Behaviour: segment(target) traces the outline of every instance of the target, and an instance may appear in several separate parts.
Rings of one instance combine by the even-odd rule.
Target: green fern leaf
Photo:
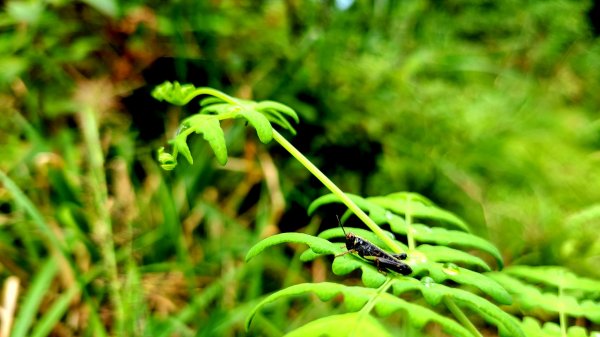
[[[386,210],[382,207],[375,204],[357,195],[346,193],[347,196],[359,207],[363,210],[368,213],[369,217],[375,222],[379,224],[387,222],[387,215],[392,214]],[[316,199],[309,205],[308,210],[308,215],[312,215],[317,209],[323,206],[333,203],[341,203],[341,201],[336,195],[332,194],[326,194]],[[341,219],[344,220],[345,216]]]
[[[592,279],[581,277],[573,273],[569,270],[563,267],[555,266],[511,266],[504,271],[513,276],[533,282],[537,283],[541,283],[555,287],[570,290],[589,293],[589,295],[600,295],[600,281]]]
[[[221,115],[222,118],[244,118],[254,127],[261,142],[266,143],[270,142],[272,139],[272,127],[267,117],[263,113],[259,112],[255,109],[256,103],[249,101],[245,101],[237,99],[232,99],[238,104],[224,103],[220,103],[208,104],[201,109],[198,116],[209,114]]]
[[[418,246],[417,250],[427,256],[428,260],[436,262],[444,262],[459,263],[479,267],[485,271],[491,271],[491,268],[480,258],[462,251],[444,246],[435,246],[424,244]]]
[[[415,240],[422,242],[431,243],[448,246],[456,246],[468,248],[474,248],[485,252],[494,257],[499,267],[503,268],[503,262],[502,257],[499,251],[493,244],[486,240],[472,234],[459,231],[451,230],[439,227],[430,227],[420,224],[412,224],[411,227]],[[394,215],[389,217],[388,221],[393,232],[405,235],[408,230],[408,226],[402,218]]]
[[[538,320],[534,318],[530,317],[525,317],[521,323],[521,327],[528,337],[564,337],[560,328],[560,326],[555,323],[551,322],[546,322],[542,327]],[[583,327],[574,326],[567,329],[567,337],[588,337],[587,332]],[[588,336],[593,337],[598,335],[593,333]]]
[[[265,238],[253,246],[247,253],[245,260],[248,261],[269,247],[283,243],[302,243],[306,244],[314,251],[321,254],[336,254],[340,252],[341,248],[330,242],[324,239],[306,234],[302,233],[281,233]]]
[[[339,256],[335,258],[332,264],[332,270],[335,275],[341,275],[339,276],[347,275],[356,270],[361,270],[361,280],[365,286],[372,288],[376,288],[382,285],[386,279],[385,275],[378,271],[376,267],[364,261],[359,257],[348,253],[347,255]]]
[[[171,154],[167,152],[165,152],[164,147],[162,147],[158,149],[158,160],[162,168],[167,171],[172,170],[177,166],[177,163],[175,157]]]
[[[278,111],[274,111],[269,109],[270,110],[261,110],[269,121],[278,125],[286,129],[292,133],[292,135],[296,135],[296,131],[289,121],[280,113]]]
[[[218,162],[223,166],[227,161],[227,150],[224,133],[220,126],[219,120],[216,116],[202,115],[194,115],[182,121],[182,126],[185,130],[181,130],[179,135],[177,135],[175,139],[181,139],[179,145],[187,148],[186,139],[190,132],[194,132],[197,134],[202,134],[204,139],[208,142],[216,156]],[[191,164],[193,163],[191,155],[188,148],[187,152],[183,153]]]
[[[438,305],[447,297],[460,306],[471,310],[481,316],[487,321],[497,326],[501,336],[525,337],[516,319],[502,310],[497,306],[482,297],[460,289],[448,287],[441,284],[436,284],[430,277],[426,277],[421,281],[414,279],[408,279],[404,282],[396,282],[392,284],[393,293],[397,295],[416,290],[421,292],[423,296],[430,305]]]
[[[227,113],[231,111],[233,107],[236,107],[230,103],[222,102],[221,103],[217,103],[208,105],[201,108],[198,114],[203,115],[211,114],[215,115]],[[214,97],[210,97],[208,98],[212,98]]]
[[[344,303],[349,311],[359,311],[371,299],[376,297],[375,307],[374,308],[376,313],[382,316],[387,316],[399,311],[404,313],[409,316],[408,322],[417,329],[423,329],[430,322],[435,322],[441,326],[444,331],[454,336],[461,337],[471,337],[472,335],[464,328],[454,321],[438,314],[431,310],[416,304],[411,303],[390,294],[386,293],[379,294],[376,289],[372,289],[359,287],[350,287],[334,283],[325,282],[313,284],[311,283],[295,285],[276,292],[270,295],[253,308],[246,320],[246,327],[248,330],[255,314],[263,307],[267,304],[283,298],[298,296],[307,293],[313,293],[324,301],[330,300],[339,294],[343,295]],[[333,328],[338,329],[342,329],[340,322],[330,321],[324,322],[334,324],[330,326],[326,324],[329,328],[320,330],[318,335],[324,332],[329,332]]]
[[[548,312],[558,313],[562,311],[568,315],[576,317],[585,317],[595,323],[600,323],[600,304],[590,300],[583,300],[579,303],[578,299],[570,295],[564,294],[561,296],[551,293],[543,293],[535,287],[525,283],[507,274],[498,272],[493,272],[485,274],[504,286],[514,297],[516,303],[523,309],[528,310],[542,309]]]
[[[498,282],[482,274],[463,268],[459,267],[452,263],[447,263],[443,264],[437,263],[414,264],[415,275],[420,273],[420,268],[426,269],[432,279],[437,283],[441,283],[447,280],[451,280],[457,283],[474,287],[479,289],[483,292],[488,295],[501,304],[508,304],[512,303],[512,297]]]
[[[199,104],[202,108],[203,107],[214,104],[221,103],[226,103],[222,98],[211,96],[207,97],[206,97],[200,100]]]
[[[291,108],[281,103],[273,101],[265,100],[267,101],[262,101],[256,104],[256,110],[260,111],[264,111],[279,112],[284,114],[290,117],[297,123],[299,123],[299,118],[296,112]]]
[[[369,315],[364,316],[357,313],[348,313],[328,316],[314,320],[286,334],[285,337],[325,336],[334,337],[345,337],[350,336],[360,330],[360,335],[365,336],[371,336],[394,337],[377,319]]]
[[[173,147],[173,155],[175,160],[180,152],[186,159],[190,164],[193,164],[193,159],[189,148],[186,141],[187,137],[187,135],[182,134],[178,134],[174,139],[169,142]]]
[[[436,220],[451,224],[466,232],[470,232],[468,225],[461,219],[452,213],[442,209],[429,202],[425,202],[422,200],[428,200],[413,193],[400,192],[382,196],[365,198],[371,202],[393,212],[393,213],[405,215],[408,213],[414,218]]]
[[[246,119],[256,130],[257,134],[259,138],[262,143],[267,143],[271,141],[273,137],[272,132],[272,127],[268,119],[261,113],[253,109],[244,108],[238,111],[238,116]]]
[[[163,100],[175,105],[182,106],[186,104],[195,97],[194,91],[197,89],[193,85],[189,84],[182,85],[177,82],[166,82],[154,88],[151,94],[154,98],[160,101],[164,101]]]

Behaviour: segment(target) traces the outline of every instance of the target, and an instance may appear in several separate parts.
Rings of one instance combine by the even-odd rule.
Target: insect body
[[[373,262],[377,267],[379,271],[385,273],[386,270],[393,271],[404,275],[408,275],[412,273],[411,267],[402,261],[407,257],[406,253],[396,254],[391,254],[384,251],[375,245],[364,239],[359,237],[352,233],[346,233],[340,222],[340,225],[345,235],[346,247],[349,250],[341,255],[351,253],[356,253],[361,257]]]

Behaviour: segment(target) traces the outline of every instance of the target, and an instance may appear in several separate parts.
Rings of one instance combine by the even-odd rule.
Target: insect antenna
[[[338,221],[339,226],[342,228],[344,235],[345,237],[346,235],[346,233],[344,228],[337,214],[336,213],[336,217]]]

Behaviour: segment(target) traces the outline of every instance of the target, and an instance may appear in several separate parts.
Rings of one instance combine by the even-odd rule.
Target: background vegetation
[[[183,163],[173,172],[160,171],[155,153],[176,131],[179,121],[196,108],[173,108],[150,97],[151,88],[167,79],[210,86],[244,99],[274,99],[295,108],[301,117],[297,136],[288,138],[346,192],[367,196],[402,191],[418,192],[463,218],[476,233],[491,240],[503,255],[506,264],[561,265],[590,278],[600,278],[600,173],[598,166],[600,159],[600,45],[593,19],[596,10],[590,1],[293,1],[81,1],[12,1],[4,3],[0,17],[0,181],[0,279],[6,287],[18,279],[17,308],[13,315],[13,336],[132,335],[167,336],[244,335],[244,318],[265,293],[305,281],[346,280],[333,275],[321,259],[305,266],[296,258],[302,247],[280,247],[245,264],[246,251],[262,238],[278,232],[301,231],[312,234],[337,225],[334,215],[344,211],[333,206],[309,218],[306,211],[310,202],[327,191],[280,148],[262,145],[242,123],[225,124],[230,160],[224,168],[216,164],[211,150],[200,138],[193,144],[194,166]],[[275,336],[339,308],[334,304],[302,299],[285,303],[253,319],[262,328],[255,333]],[[442,335],[433,328],[423,334]],[[551,314],[542,320],[559,321]]]

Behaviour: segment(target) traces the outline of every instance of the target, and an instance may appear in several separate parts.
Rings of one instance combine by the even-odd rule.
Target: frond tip
[[[244,118],[256,130],[259,140],[264,143],[270,142],[273,138],[273,129],[272,122],[295,134],[296,132],[288,118],[298,123],[298,116],[294,110],[287,106],[278,102],[268,101],[257,102],[246,100],[237,99],[215,89],[203,87],[196,87],[190,84],[180,84],[176,82],[166,82],[154,88],[152,95],[156,100],[168,102],[175,105],[181,106],[188,103],[197,96],[207,96],[200,101],[201,108],[198,113],[191,116],[182,121],[176,136],[168,142],[172,145],[172,152],[168,153],[164,148],[159,149],[158,159],[163,169],[172,170],[176,167],[178,154],[182,154],[190,164],[193,164],[193,158],[187,144],[188,138],[192,133],[201,134],[211,147],[219,163],[223,166],[227,161],[227,151],[224,134],[220,124],[220,120]]]

